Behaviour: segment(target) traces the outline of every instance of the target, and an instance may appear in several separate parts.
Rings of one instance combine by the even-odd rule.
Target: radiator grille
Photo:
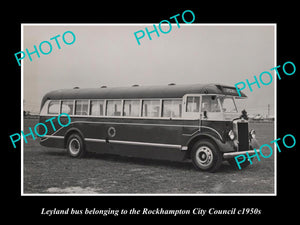
[[[239,151],[249,150],[249,146],[248,133],[248,123],[237,123],[238,133],[239,149]]]

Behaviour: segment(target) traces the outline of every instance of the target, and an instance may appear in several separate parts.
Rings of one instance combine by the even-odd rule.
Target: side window
[[[75,103],[75,115],[88,115],[88,100],[76,100]]]
[[[47,113],[50,114],[59,114],[59,100],[54,100],[50,101],[50,102],[48,106],[48,110]]]
[[[199,96],[197,97],[198,96],[192,97],[194,96],[189,96],[187,97],[186,112],[199,112],[200,101],[200,97]]]
[[[91,100],[90,103],[90,115],[101,116],[105,115],[104,114],[104,100]]]
[[[142,116],[147,117],[159,117],[160,109],[160,100],[143,100],[142,111]]]
[[[140,108],[140,101],[138,100],[125,100],[124,103],[123,116],[139,117],[137,116],[139,116]]]
[[[167,117],[176,118],[181,117],[182,107],[182,100],[163,100],[163,117]]]
[[[70,115],[74,114],[73,113],[73,102],[75,101],[71,100],[65,100],[63,101],[62,102],[61,109],[61,113],[66,113]]]
[[[123,101],[119,100],[107,100],[107,104],[106,113],[107,116],[121,116],[121,102]]]

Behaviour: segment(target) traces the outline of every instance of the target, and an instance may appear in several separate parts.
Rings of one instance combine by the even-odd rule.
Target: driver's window
[[[202,112],[206,111],[207,112],[221,112],[221,110],[219,106],[218,100],[216,96],[212,95],[213,96],[202,96],[201,111]]]

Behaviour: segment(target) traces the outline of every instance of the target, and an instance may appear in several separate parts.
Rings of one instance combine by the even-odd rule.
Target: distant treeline
[[[249,122],[264,122],[268,123],[269,122],[274,122],[274,118],[267,118],[257,119],[249,118]]]
[[[29,115],[28,114],[24,115],[24,118],[27,119],[38,119],[39,117],[39,115]]]

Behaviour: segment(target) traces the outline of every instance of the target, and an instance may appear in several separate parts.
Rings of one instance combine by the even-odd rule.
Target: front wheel
[[[80,158],[84,156],[86,152],[85,149],[84,143],[81,137],[77,134],[71,134],[68,139],[67,144],[67,151],[70,156],[76,158]]]
[[[219,151],[217,147],[211,141],[207,140],[202,140],[197,142],[196,142],[193,147],[191,153],[191,158],[194,166],[198,169],[204,171],[214,172],[215,171],[221,166],[222,160],[222,155]]]

